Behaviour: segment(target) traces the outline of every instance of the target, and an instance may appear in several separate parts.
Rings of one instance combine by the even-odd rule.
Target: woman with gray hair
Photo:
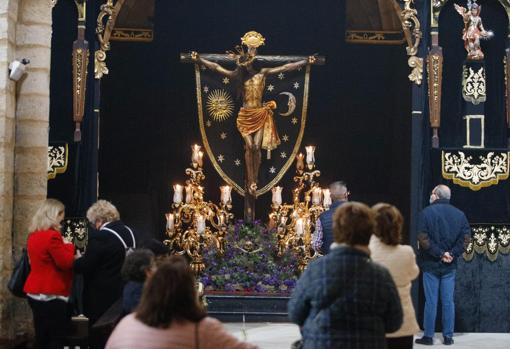
[[[136,248],[137,242],[133,231],[121,221],[119,212],[111,202],[104,200],[99,200],[88,209],[86,216],[93,229],[89,230],[88,242],[85,254],[76,260],[74,267],[76,272],[83,274],[84,282],[83,302],[85,315],[89,318],[90,327],[121,297],[124,284],[121,275],[121,270],[128,248]]]

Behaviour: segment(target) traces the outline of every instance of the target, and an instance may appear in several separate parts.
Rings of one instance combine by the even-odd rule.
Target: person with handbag
[[[159,265],[154,273],[146,282],[139,305],[134,312],[123,318],[114,330],[107,343],[106,349],[164,349],[168,348],[177,349],[256,349],[256,346],[241,341],[227,332],[218,320],[208,317],[205,311],[198,301],[193,273],[187,261],[182,256],[171,256],[168,260]]]
[[[289,319],[301,327],[302,339],[301,346],[305,349],[331,349],[335,348],[378,349],[386,349],[385,334],[399,329],[402,323],[402,309],[397,289],[388,270],[382,266],[371,261],[368,245],[376,225],[374,213],[365,203],[348,202],[341,205],[334,214],[334,241],[328,254],[310,263],[298,281],[288,304]]]
[[[127,251],[137,247],[137,240],[133,231],[121,221],[119,211],[111,202],[104,200],[99,200],[87,210],[86,216],[89,222],[94,229],[90,229],[85,253],[77,258],[74,265],[75,272],[82,275],[84,280],[83,295],[84,314],[89,319],[90,337],[89,345],[93,348],[103,348],[107,338],[102,329],[93,326],[115,303],[121,299],[124,286],[124,281],[121,275],[121,270]],[[122,313],[120,306],[117,316],[121,318]]]
[[[60,232],[60,224],[64,218],[65,208],[60,201],[53,199],[47,199],[33,216],[27,243],[27,248],[31,269],[23,289],[27,296],[28,301],[33,313],[36,347],[40,349],[62,349],[63,341],[70,323],[71,314],[68,302],[72,284],[75,249],[73,244],[64,241]]]

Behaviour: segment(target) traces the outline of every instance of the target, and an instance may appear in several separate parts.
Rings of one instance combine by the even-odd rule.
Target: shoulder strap
[[[133,231],[132,231],[127,225],[125,226],[126,228],[130,233],[133,243],[133,248],[136,248],[136,242]]]
[[[105,227],[104,227],[99,230],[106,230],[114,234],[121,242],[124,247],[124,249],[126,249],[128,248],[125,242],[119,234],[112,229]]]

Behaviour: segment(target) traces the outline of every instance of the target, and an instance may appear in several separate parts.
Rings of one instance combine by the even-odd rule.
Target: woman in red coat
[[[70,315],[68,304],[68,299],[70,294],[73,275],[72,271],[75,251],[73,244],[64,242],[60,230],[60,224],[64,217],[64,206],[60,201],[53,199],[47,199],[33,217],[27,244],[27,249],[31,267],[31,271],[24,286],[33,315],[37,348],[44,349],[62,348],[65,334],[69,323]]]

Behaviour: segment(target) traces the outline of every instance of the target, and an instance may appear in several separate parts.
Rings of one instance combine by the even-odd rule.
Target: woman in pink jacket
[[[238,340],[227,332],[219,321],[207,316],[205,311],[199,304],[195,288],[195,281],[191,269],[183,257],[173,256],[168,261],[160,265],[154,274],[147,281],[138,307],[135,312],[125,317],[114,330],[107,343],[106,349],[229,349],[254,349],[258,347]]]

